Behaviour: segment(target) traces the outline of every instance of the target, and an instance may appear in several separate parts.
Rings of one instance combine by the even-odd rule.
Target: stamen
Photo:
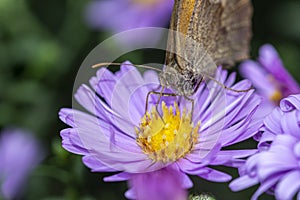
[[[281,92],[279,90],[275,90],[275,91],[270,98],[271,102],[272,101],[277,105],[278,105],[280,101],[283,97]]]
[[[137,136],[136,142],[140,146],[144,153],[148,155],[153,161],[166,163],[175,161],[189,153],[193,150],[193,147],[198,141],[200,123],[199,121],[195,127],[193,122],[191,122],[192,114],[185,109],[184,108],[182,113],[181,113],[176,103],[168,108],[164,102],[162,102],[162,115],[160,116],[155,107],[152,108],[151,113],[147,112],[141,120],[140,127],[135,129]]]

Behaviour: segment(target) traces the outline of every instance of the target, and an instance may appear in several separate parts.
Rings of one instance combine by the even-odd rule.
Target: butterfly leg
[[[192,94],[190,95],[194,95],[198,90],[200,86],[203,81],[203,76],[201,76],[200,82],[199,80]]]
[[[163,120],[163,119],[161,115],[158,111],[158,106],[162,96],[178,96],[174,93],[165,93],[163,92],[164,88],[163,86],[162,89],[160,92],[152,91],[148,92],[146,99],[145,113],[147,112],[148,108],[148,103],[150,95],[153,94],[158,95],[158,99],[155,105],[156,109],[156,111],[159,115],[162,120]]]
[[[157,92],[153,91],[148,92],[146,98],[145,113],[146,113],[148,109],[149,99],[150,95],[153,94],[161,94],[164,89],[164,87],[162,87],[161,92]],[[157,106],[160,100],[161,96],[161,95],[160,95],[157,103],[156,104]],[[157,88],[158,89],[160,86]]]

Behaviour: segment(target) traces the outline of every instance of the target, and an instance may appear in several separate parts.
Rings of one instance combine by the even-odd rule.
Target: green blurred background
[[[110,35],[104,31],[96,31],[89,28],[84,21],[84,10],[89,1],[85,0],[0,0],[0,128],[11,126],[23,128],[31,130],[42,143],[48,155],[44,161],[33,173],[28,180],[23,199],[124,199],[124,193],[127,187],[125,182],[119,183],[105,183],[101,180],[107,173],[90,173],[88,168],[83,165],[80,157],[67,152],[61,146],[60,130],[67,127],[58,120],[58,112],[61,107],[71,107],[73,84],[77,71],[86,55],[99,43]],[[253,30],[254,35],[251,46],[252,58],[256,58],[259,46],[266,43],[272,43],[278,50],[285,65],[298,81],[300,78],[299,68],[300,58],[300,0],[253,0],[254,7]],[[234,200],[249,199],[255,188],[238,193],[234,193],[229,190],[227,184],[210,183],[193,176],[195,186],[191,191],[192,193],[207,192],[212,194],[218,199],[230,199]],[[127,58],[136,63],[143,62],[150,53],[137,52]],[[236,176],[236,170],[224,169]],[[260,199],[274,199],[270,196],[265,195]],[[246,145],[255,146],[255,143],[247,143]],[[163,61],[164,54],[159,55]]]

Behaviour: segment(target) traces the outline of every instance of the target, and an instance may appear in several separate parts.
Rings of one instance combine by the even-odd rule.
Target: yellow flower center
[[[270,73],[269,75],[268,73],[267,78],[270,82],[276,86],[276,90],[273,93],[269,98],[270,101],[274,102],[274,104],[279,105],[280,100],[284,97],[283,96],[281,92],[278,88],[279,88],[278,83],[275,79]]]
[[[181,115],[177,104],[174,102],[174,106],[167,107],[163,101],[162,103],[162,116],[160,116],[155,107],[152,108],[151,113],[147,112],[143,117],[140,124],[140,128],[136,128],[137,139],[136,140],[138,145],[140,146],[144,153],[148,155],[153,161],[166,163],[173,162],[184,156],[192,151],[193,147],[198,141],[200,122],[198,122],[196,126],[191,122],[191,118],[192,114],[184,109]],[[173,108],[176,108],[174,113]]]
[[[133,2],[131,3],[137,4],[143,6],[152,6],[160,2],[161,1],[163,0],[130,0]]]
[[[279,90],[275,90],[273,94],[271,95],[270,100],[272,101],[277,105],[278,105],[280,101],[283,97],[281,92]]]

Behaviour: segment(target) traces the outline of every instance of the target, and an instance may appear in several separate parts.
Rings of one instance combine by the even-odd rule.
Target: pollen
[[[270,99],[272,101],[276,104],[278,105],[283,96],[282,97],[282,93],[278,90],[275,90],[271,96]]]
[[[283,95],[279,88],[280,88],[280,87],[277,82],[275,78],[270,74],[269,75],[268,73],[267,78],[270,82],[271,83],[276,86],[274,87],[276,88],[274,92],[269,96],[269,100],[273,102],[274,104],[279,105],[280,100],[283,98]]]
[[[184,109],[181,113],[176,103],[168,108],[164,102],[162,102],[162,115],[158,114],[156,107],[152,107],[151,113],[147,112],[141,120],[139,128],[136,127],[137,143],[140,146],[144,153],[148,155],[154,162],[158,162],[167,163],[173,162],[183,157],[192,151],[194,146],[198,141],[200,123],[199,121],[195,127],[192,121],[192,114]]]

